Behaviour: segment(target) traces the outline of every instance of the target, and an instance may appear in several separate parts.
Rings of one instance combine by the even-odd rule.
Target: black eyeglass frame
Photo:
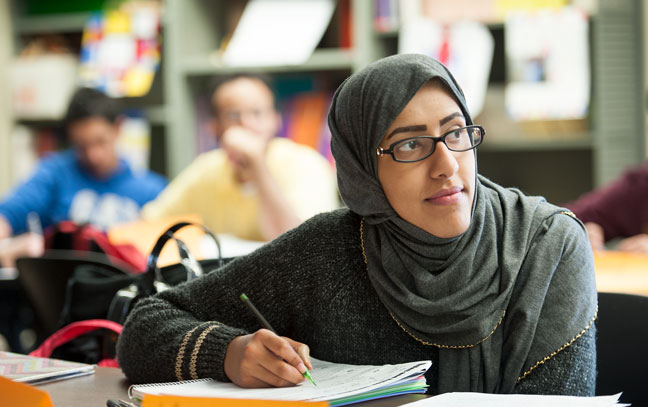
[[[408,163],[421,161],[432,155],[436,150],[436,143],[443,142],[450,151],[461,152],[469,151],[474,149],[482,143],[486,133],[484,128],[479,125],[471,125],[449,131],[439,137],[425,136],[417,136],[411,137],[397,141],[391,144],[386,150],[379,146],[376,151],[377,156],[389,154],[394,161]],[[397,145],[415,139],[430,139],[434,142],[432,150],[424,156],[415,160],[400,160],[395,157],[394,152],[394,147]],[[449,147],[445,141],[446,137],[452,134],[467,129],[478,129],[481,134],[480,142],[466,149],[454,149]]]

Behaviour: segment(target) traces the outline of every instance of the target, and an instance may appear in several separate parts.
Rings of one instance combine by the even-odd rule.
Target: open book
[[[287,388],[251,389],[242,388],[230,383],[219,382],[212,379],[203,379],[190,381],[155,384],[135,385],[129,389],[129,396],[139,402],[148,394],[199,397],[299,401],[329,401],[330,406],[339,406],[374,399],[410,393],[423,393],[428,389],[423,375],[431,365],[431,361],[423,361],[381,366],[336,364],[311,358],[313,368],[310,372],[317,385],[316,387],[306,380],[299,385]]]
[[[18,382],[23,382],[33,384],[37,384],[95,373],[95,365],[45,358],[36,357],[8,352],[0,352],[0,375]]]

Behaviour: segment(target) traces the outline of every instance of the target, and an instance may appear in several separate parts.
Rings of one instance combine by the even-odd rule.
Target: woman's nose
[[[439,141],[436,145],[434,153],[427,159],[430,165],[429,172],[431,178],[450,178],[459,170],[459,164],[453,152],[449,150],[445,144]]]

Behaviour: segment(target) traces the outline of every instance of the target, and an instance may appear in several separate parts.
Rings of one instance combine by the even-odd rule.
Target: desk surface
[[[95,374],[39,385],[38,388],[49,393],[55,407],[105,407],[107,399],[127,399],[127,390],[129,385],[120,369],[98,367]],[[424,395],[407,395],[361,403],[353,405],[360,407],[388,407],[397,406],[424,398]]]
[[[611,251],[594,252],[594,257],[597,285],[598,292],[612,292],[644,295],[648,295],[648,255],[626,253]]]

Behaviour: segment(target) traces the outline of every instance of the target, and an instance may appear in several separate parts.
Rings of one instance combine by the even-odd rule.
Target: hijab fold
[[[441,80],[454,97],[469,124],[473,124],[462,91],[449,71],[438,61],[421,55],[407,54],[384,58],[348,78],[336,92],[329,116],[329,122],[341,196],[351,210],[364,217],[363,237],[370,280],[383,304],[402,328],[419,341],[439,346],[439,391],[462,391],[511,392],[523,370],[567,342],[564,332],[580,332],[594,313],[595,299],[592,295],[593,279],[554,273],[566,242],[552,242],[554,246],[535,250],[534,245],[538,235],[545,232],[560,209],[537,197],[526,197],[517,190],[505,189],[476,174],[476,187],[470,226],[462,235],[452,238],[436,237],[400,218],[387,201],[377,176],[376,150],[388,128],[418,90],[431,79]],[[564,320],[554,306],[542,313],[544,301],[553,301],[549,283],[589,288],[583,292],[574,315],[568,318],[566,329],[543,333],[542,346],[532,346],[537,330],[552,322]],[[535,251],[552,254],[550,258],[529,258],[528,254]]]

